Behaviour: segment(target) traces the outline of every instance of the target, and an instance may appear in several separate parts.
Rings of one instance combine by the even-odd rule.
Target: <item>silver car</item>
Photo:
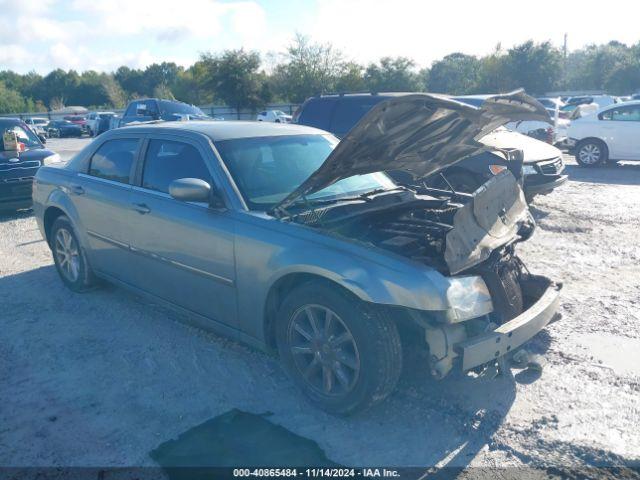
[[[481,370],[513,351],[541,330],[556,313],[560,286],[545,277],[530,274],[516,254],[516,243],[528,239],[535,229],[520,186],[520,151],[498,151],[514,163],[472,194],[398,186],[382,171],[406,169],[419,180],[487,147],[478,140],[506,121],[544,118],[544,107],[522,92],[490,98],[479,108],[429,94],[406,95],[377,104],[341,141],[323,131],[307,127],[258,122],[172,122],[128,127],[104,133],[62,168],[42,167],[34,185],[34,208],[39,227],[49,245],[62,281],[74,291],[85,291],[99,279],[114,282],[189,314],[200,325],[278,354],[286,370],[314,403],[333,413],[346,414],[384,399],[394,388],[402,368],[403,337],[416,339],[429,353],[429,364],[410,368],[426,368],[439,379],[454,369]]]

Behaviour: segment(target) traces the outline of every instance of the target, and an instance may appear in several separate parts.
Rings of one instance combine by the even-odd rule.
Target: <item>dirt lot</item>
[[[148,453],[162,443],[232,408],[257,413],[272,411],[271,420],[297,434],[315,440],[331,460],[346,465],[558,466],[579,465],[640,465],[640,240],[640,164],[585,170],[568,160],[571,181],[552,195],[537,199],[533,212],[539,224],[535,236],[519,249],[530,270],[565,281],[560,318],[528,344],[531,350],[542,354],[547,363],[542,374],[518,370],[493,380],[458,376],[437,383],[427,377],[425,364],[408,365],[396,393],[380,406],[351,418],[334,418],[311,407],[282,372],[275,359],[189,326],[174,314],[115,287],[105,287],[79,296],[62,287],[52,264],[51,256],[29,211],[0,219],[0,466],[113,466],[154,465]],[[66,155],[87,140],[55,140],[48,144]]]

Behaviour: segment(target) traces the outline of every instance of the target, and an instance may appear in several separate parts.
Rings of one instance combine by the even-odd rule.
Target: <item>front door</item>
[[[211,209],[207,203],[184,202],[173,199],[169,194],[169,186],[172,181],[181,178],[198,178],[206,181],[215,189],[211,171],[207,164],[207,149],[181,137],[172,138],[149,138],[138,184],[132,191],[131,206],[135,219],[131,225],[131,248],[136,258],[137,274],[136,283],[139,287],[155,295],[187,309],[231,326],[236,323],[236,306],[234,244],[234,222],[223,209]]]
[[[119,138],[104,142],[91,157],[88,171],[70,182],[69,195],[78,213],[81,233],[87,232],[86,240],[89,245],[87,251],[92,268],[123,281],[130,281],[131,266],[128,242],[128,223],[130,216],[130,199],[132,171],[141,141],[137,138]]]

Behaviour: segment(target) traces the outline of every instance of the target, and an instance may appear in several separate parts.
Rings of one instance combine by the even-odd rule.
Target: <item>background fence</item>
[[[291,115],[294,113],[298,106],[297,104],[269,104],[260,110],[242,109],[239,111],[232,107],[221,105],[208,105],[198,106],[204,113],[216,119],[235,120],[255,120],[258,112],[265,110],[280,110]],[[76,113],[70,111],[27,112],[0,114],[0,117],[20,118],[23,119],[31,117],[47,118],[51,120],[60,120],[67,116],[84,115],[87,113]],[[124,112],[124,109],[107,110],[112,111],[121,116]]]

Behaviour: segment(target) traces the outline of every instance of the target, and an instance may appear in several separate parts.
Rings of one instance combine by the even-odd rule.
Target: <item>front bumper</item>
[[[463,371],[491,362],[508,353],[513,351],[535,335],[550,322],[556,313],[559,303],[559,296],[562,286],[545,277],[533,276],[527,280],[526,291],[531,303],[528,309],[513,319],[503,324],[494,330],[471,338],[454,345],[454,350],[462,360],[462,367]]]
[[[17,209],[30,207],[32,203],[32,193],[33,177],[28,177],[26,178],[19,178],[7,180],[0,179],[0,210],[17,210]]]
[[[548,175],[537,174],[533,175],[527,175],[524,180],[524,191],[527,197],[531,197],[540,194],[546,194],[551,192],[556,188],[566,183],[568,179],[568,175]]]

